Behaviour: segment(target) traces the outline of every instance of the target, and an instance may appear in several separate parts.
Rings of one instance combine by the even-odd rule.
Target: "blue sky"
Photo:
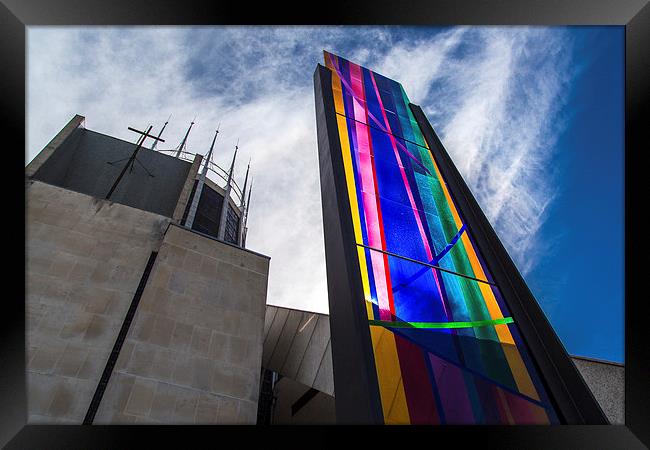
[[[272,257],[267,303],[328,312],[313,96],[313,73],[324,48],[401,82],[411,100],[422,107],[570,353],[616,361],[623,361],[623,198],[624,31],[622,27],[151,27],[29,27],[27,37],[27,162],[33,158],[76,112],[85,116],[87,128],[133,141],[127,126],[160,128],[171,113],[172,118],[164,134],[169,148],[175,148],[193,117],[198,117],[187,144],[190,151],[206,154],[216,125],[222,123],[214,154],[217,162],[226,166],[238,138],[241,146],[237,177],[242,179],[246,162],[252,157],[253,189],[248,247]]]

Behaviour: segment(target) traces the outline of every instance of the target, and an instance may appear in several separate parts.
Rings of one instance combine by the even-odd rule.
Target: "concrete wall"
[[[123,169],[136,147],[134,143],[125,141],[86,129],[77,127],[66,135],[62,129],[61,139],[53,140],[61,143],[54,149],[50,148],[53,144],[45,148],[38,157],[40,165],[33,175],[34,179],[100,198],[105,197]],[[112,201],[166,216],[172,217],[192,166],[191,163],[142,147],[137,154],[137,159],[132,168],[127,171],[111,197]]]
[[[27,181],[26,192],[26,343],[28,410],[28,423],[81,423],[85,414],[151,251],[157,248],[169,221],[165,217],[126,206],[95,199],[89,196],[36,181]]]
[[[266,292],[269,263],[268,258],[203,236],[172,224],[167,231],[139,306],[96,418],[96,423],[256,424]]]
[[[609,362],[577,357],[572,357],[572,360],[576,366],[612,425],[623,425],[625,421],[625,369],[623,365]]]
[[[65,164],[68,156],[62,154],[53,159],[51,158],[58,147],[65,141],[66,141],[73,131],[79,127],[83,127],[85,119],[82,115],[75,115],[66,125],[39,153],[25,168],[25,176],[29,178],[33,176],[41,167],[46,161],[51,160],[51,163],[58,164]],[[58,162],[54,161],[58,158]]]
[[[266,309],[264,333],[264,351],[262,363],[263,367],[276,372],[286,377],[330,395],[334,395],[333,372],[329,324],[329,316],[305,311],[288,309],[269,305]]]

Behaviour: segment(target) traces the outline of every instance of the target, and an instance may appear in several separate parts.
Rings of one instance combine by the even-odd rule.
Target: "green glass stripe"
[[[398,322],[374,320],[369,320],[369,325],[382,326],[392,328],[429,328],[434,329],[457,328],[465,328],[482,327],[492,325],[515,323],[512,317],[506,317],[492,320],[471,321],[465,322]]]

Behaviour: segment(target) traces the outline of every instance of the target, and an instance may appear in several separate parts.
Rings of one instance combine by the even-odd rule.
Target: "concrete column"
[[[82,125],[86,117],[76,114],[69,122],[39,153],[26,167],[25,172],[25,176],[30,179],[67,137],[77,128]]]
[[[175,209],[172,218],[174,222],[180,224],[185,209],[190,199],[191,192],[202,161],[202,155],[196,154],[185,183],[180,195]]]

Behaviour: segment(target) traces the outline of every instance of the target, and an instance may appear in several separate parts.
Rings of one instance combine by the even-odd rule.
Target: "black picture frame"
[[[248,2],[212,2],[208,0],[187,0],[183,2],[168,0],[2,0],[0,7],[0,45],[3,63],[0,78],[2,108],[0,112],[6,170],[3,178],[8,188],[4,200],[5,222],[10,228],[3,233],[6,243],[17,243],[13,247],[5,246],[5,260],[16,275],[4,273],[7,285],[13,288],[3,296],[0,382],[0,444],[12,448],[132,448],[138,443],[149,447],[162,444],[181,446],[200,438],[212,445],[224,444],[226,435],[239,441],[257,436],[273,446],[273,440],[298,440],[296,432],[304,439],[322,445],[341,445],[339,433],[359,430],[367,441],[377,441],[381,446],[405,443],[404,439],[422,438],[430,442],[446,442],[491,448],[619,448],[630,449],[650,446],[650,398],[649,391],[650,357],[644,311],[643,262],[648,246],[642,218],[646,187],[642,171],[645,167],[641,162],[650,132],[646,122],[650,92],[650,7],[647,0],[586,0],[562,1],[510,0],[418,1],[402,2],[382,0],[347,3],[333,1],[282,7],[273,1],[254,6]],[[24,283],[17,282],[24,271],[24,217],[16,213],[24,207],[24,190],[18,191],[24,172],[24,157],[16,149],[25,147],[25,49],[26,25],[191,25],[250,24],[291,24],[444,25],[625,25],[625,124],[625,322],[625,426],[477,427],[389,427],[368,429],[305,427],[300,429],[185,426],[26,426],[24,332]]]

